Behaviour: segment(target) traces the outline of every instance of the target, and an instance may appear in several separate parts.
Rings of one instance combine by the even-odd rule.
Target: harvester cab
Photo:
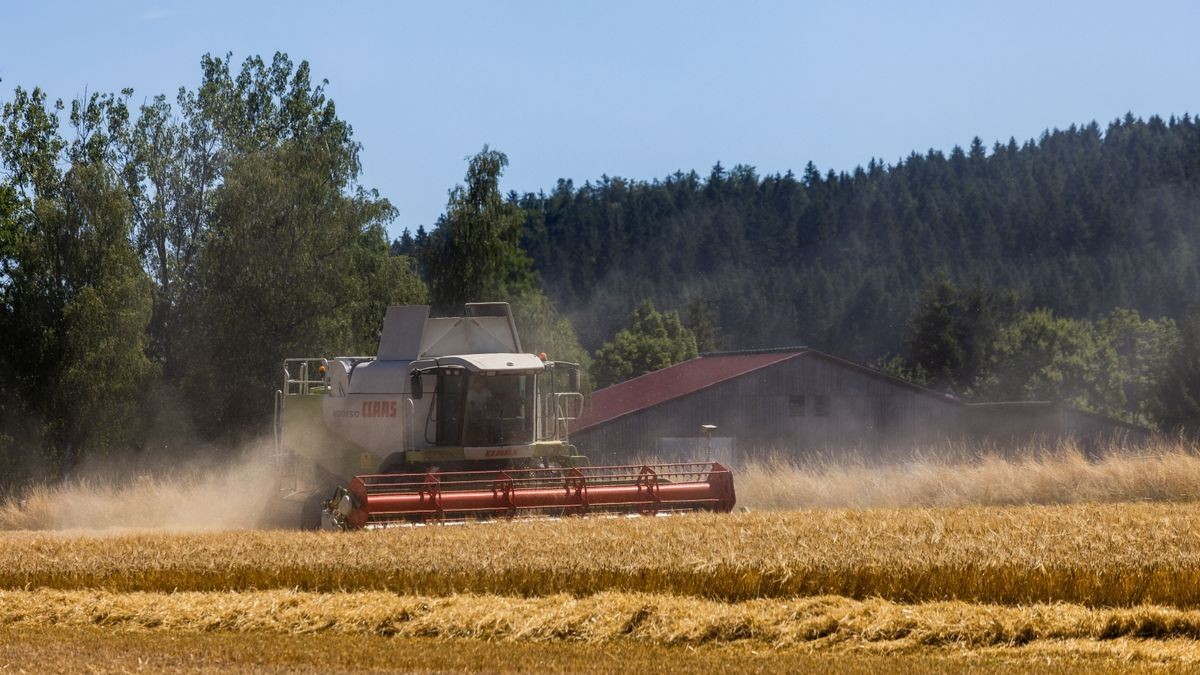
[[[729,510],[733,507],[732,476],[726,468],[711,463],[647,466],[592,467],[569,441],[569,426],[582,412],[578,365],[524,353],[508,303],[470,303],[459,317],[430,317],[428,306],[390,307],[387,313],[376,357],[295,358],[284,361],[284,387],[276,392],[275,420],[278,487],[281,499],[299,506],[302,527],[334,526],[346,529],[385,523],[516,515],[527,512],[552,515],[597,510],[647,512],[702,508]]]

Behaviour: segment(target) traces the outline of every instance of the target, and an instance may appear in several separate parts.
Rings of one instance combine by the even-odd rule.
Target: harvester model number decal
[[[395,418],[397,415],[397,401],[364,401],[361,406],[361,416],[365,418],[386,417]]]

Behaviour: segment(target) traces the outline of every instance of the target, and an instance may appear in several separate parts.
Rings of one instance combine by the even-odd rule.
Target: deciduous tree
[[[1168,357],[1164,374],[1156,384],[1152,413],[1162,429],[1169,432],[1181,432],[1200,438],[1200,311],[1192,310],[1180,324],[1180,339],[1174,352]]]
[[[499,188],[499,180],[508,162],[506,154],[486,147],[469,160],[465,183],[451,189],[446,213],[431,236],[427,266],[431,298],[435,307],[444,311],[454,311],[466,302],[485,301],[518,296],[533,289],[536,283],[530,259],[520,246],[524,215],[514,202],[505,200]]]
[[[597,387],[605,387],[642,374],[663,368],[696,356],[697,352],[695,337],[683,324],[677,312],[658,312],[650,300],[644,300],[634,311],[630,319],[630,325],[619,332],[596,351],[592,371]]]

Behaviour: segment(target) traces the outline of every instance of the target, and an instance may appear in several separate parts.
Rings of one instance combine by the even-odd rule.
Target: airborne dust
[[[254,528],[268,524],[273,504],[274,475],[267,443],[258,443],[242,449],[234,459],[200,459],[168,472],[116,475],[110,470],[83,471],[81,477],[53,485],[32,486],[0,503],[0,530],[73,530],[90,532],[140,530],[175,531],[212,531]]]
[[[1200,453],[1195,446],[1181,441],[1161,440],[1134,453],[1115,446],[1089,458],[1074,443],[1030,447],[1004,454],[979,454],[970,448],[940,449],[912,456],[902,462],[882,463],[843,458],[796,461],[781,453],[774,459],[754,461],[735,467],[738,508],[753,510],[787,510],[801,508],[871,508],[993,506],[1147,501],[1178,502],[1200,500]],[[136,530],[181,531],[213,531],[259,528],[277,523],[274,474],[267,442],[243,450],[238,460],[204,461],[174,473],[116,478],[88,477],[51,486],[36,486],[0,504],[0,530],[121,531]]]

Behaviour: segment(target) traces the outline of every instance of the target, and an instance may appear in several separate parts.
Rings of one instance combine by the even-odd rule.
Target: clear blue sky
[[[800,171],[810,159],[822,169],[850,170],[875,156],[891,164],[914,150],[949,149],[978,135],[986,141],[1033,138],[1046,129],[1097,120],[1103,123],[1131,111],[1140,116],[1200,113],[1200,2],[652,2],[249,2],[39,2],[0,0],[0,101],[9,99],[14,86],[42,86],[53,98],[134,87],[135,101],[199,84],[201,54],[233,52],[235,65],[248,55],[281,52],[309,61],[364,147],[364,186],[378,188],[400,211],[391,232],[433,223],[445,206],[447,190],[463,178],[466,157],[488,144],[510,155],[505,190],[549,190],[560,176],[581,182],[607,174],[647,180],[691,168],[705,174],[714,163],[755,165],[761,173]]]

